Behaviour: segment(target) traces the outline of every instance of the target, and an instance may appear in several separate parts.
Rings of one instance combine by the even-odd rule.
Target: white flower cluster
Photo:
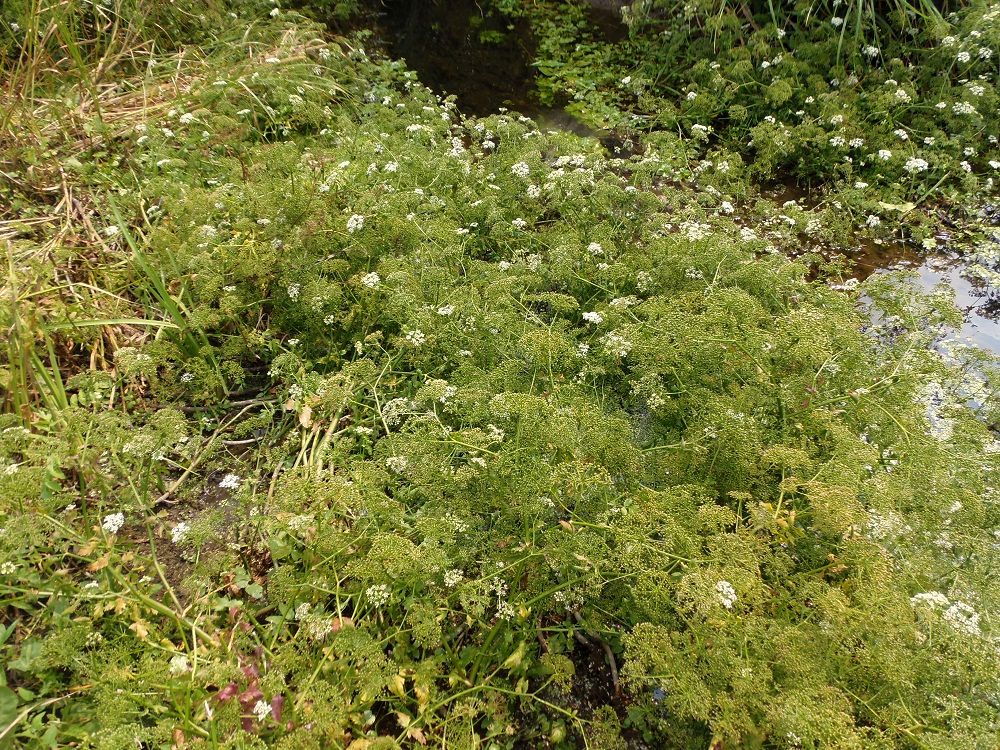
[[[629,354],[633,347],[633,343],[620,334],[614,333],[610,333],[605,336],[604,341],[605,346],[608,352],[616,357],[623,358]]]
[[[386,467],[396,473],[403,473],[409,465],[409,459],[405,456],[391,456],[386,459]]]
[[[102,522],[102,529],[109,534],[116,534],[124,524],[125,518],[124,514],[122,512],[118,512],[105,516]]]
[[[977,636],[981,635],[980,622],[980,615],[973,607],[962,601],[951,601],[947,595],[937,591],[918,593],[911,598],[911,605],[915,607],[926,607],[935,611],[942,610],[942,618],[958,631],[970,635]]]
[[[241,483],[241,479],[237,474],[227,473],[219,483],[218,487],[225,489],[238,489]]]
[[[185,673],[190,670],[190,663],[187,656],[184,654],[177,654],[169,660],[168,670],[171,675],[177,676]]]
[[[352,234],[360,230],[364,227],[365,217],[359,214],[352,214],[347,221],[347,231]]]
[[[511,172],[515,175],[522,178],[527,178],[530,173],[530,166],[526,162],[520,161],[511,166]]]
[[[737,600],[736,590],[730,582],[723,580],[719,580],[715,586],[715,590],[719,597],[720,603],[727,609],[732,609]]]
[[[190,529],[190,523],[183,521],[174,526],[171,532],[171,539],[174,544],[178,544],[183,541]]]
[[[382,607],[389,601],[390,593],[388,586],[380,584],[369,587],[366,591],[366,596],[370,604],[375,607]]]

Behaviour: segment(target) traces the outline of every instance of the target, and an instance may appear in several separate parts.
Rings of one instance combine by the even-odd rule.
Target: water
[[[943,283],[953,290],[957,307],[964,312],[965,321],[961,329],[955,333],[955,338],[967,343],[971,343],[996,354],[1000,354],[1000,322],[995,304],[982,288],[965,275],[966,265],[958,255],[932,255],[918,265],[909,267],[916,269],[918,285],[927,291]],[[885,272],[884,268],[876,272]]]

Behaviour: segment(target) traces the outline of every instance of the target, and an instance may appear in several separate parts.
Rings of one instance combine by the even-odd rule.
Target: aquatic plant
[[[612,160],[596,140],[543,131],[514,112],[470,119],[429,91],[399,63],[377,59],[283,9],[245,5],[220,18],[218,48],[178,48],[107,89],[57,88],[11,112],[8,132],[14,216],[2,224],[9,250],[0,321],[9,335],[2,366],[6,411],[0,418],[1,739],[26,747],[173,747],[380,748],[457,745],[464,747],[991,747],[996,733],[997,441],[987,425],[996,408],[988,362],[940,337],[960,319],[944,294],[922,296],[891,275],[854,287],[813,278],[814,257],[790,258],[801,237],[835,233],[845,219],[832,210],[745,205],[705,171],[700,187],[665,181],[668,171],[689,168],[701,141],[661,133],[636,155]],[[101,107],[88,126],[31,129],[30,122],[66,122]],[[72,152],[78,162],[60,171],[37,156]],[[76,198],[52,207],[53,185]]]

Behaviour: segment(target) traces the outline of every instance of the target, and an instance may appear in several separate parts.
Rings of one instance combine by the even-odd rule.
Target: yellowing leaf
[[[503,668],[512,669],[520,665],[526,652],[526,642],[522,641],[518,647],[503,663]]]
[[[407,734],[410,738],[415,740],[422,745],[426,745],[427,741],[425,736],[421,729],[417,728],[412,728],[407,730]]]
[[[389,687],[392,692],[400,697],[405,699],[406,695],[405,688],[405,679],[401,674],[397,674],[389,679]]]
[[[149,631],[147,625],[149,624],[140,619],[130,625],[129,629],[133,631],[140,639],[144,640],[148,637]]]
[[[879,201],[879,206],[887,211],[899,211],[902,215],[912,210],[917,206],[913,203],[908,202],[897,204]]]
[[[98,545],[99,541],[97,538],[93,538],[78,549],[78,553],[80,556],[87,557],[95,551]]]

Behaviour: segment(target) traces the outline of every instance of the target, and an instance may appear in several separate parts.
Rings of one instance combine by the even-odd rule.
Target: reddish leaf
[[[282,710],[285,700],[282,695],[278,695],[273,697],[270,703],[271,707],[271,715],[276,722],[280,722],[281,718]]]

